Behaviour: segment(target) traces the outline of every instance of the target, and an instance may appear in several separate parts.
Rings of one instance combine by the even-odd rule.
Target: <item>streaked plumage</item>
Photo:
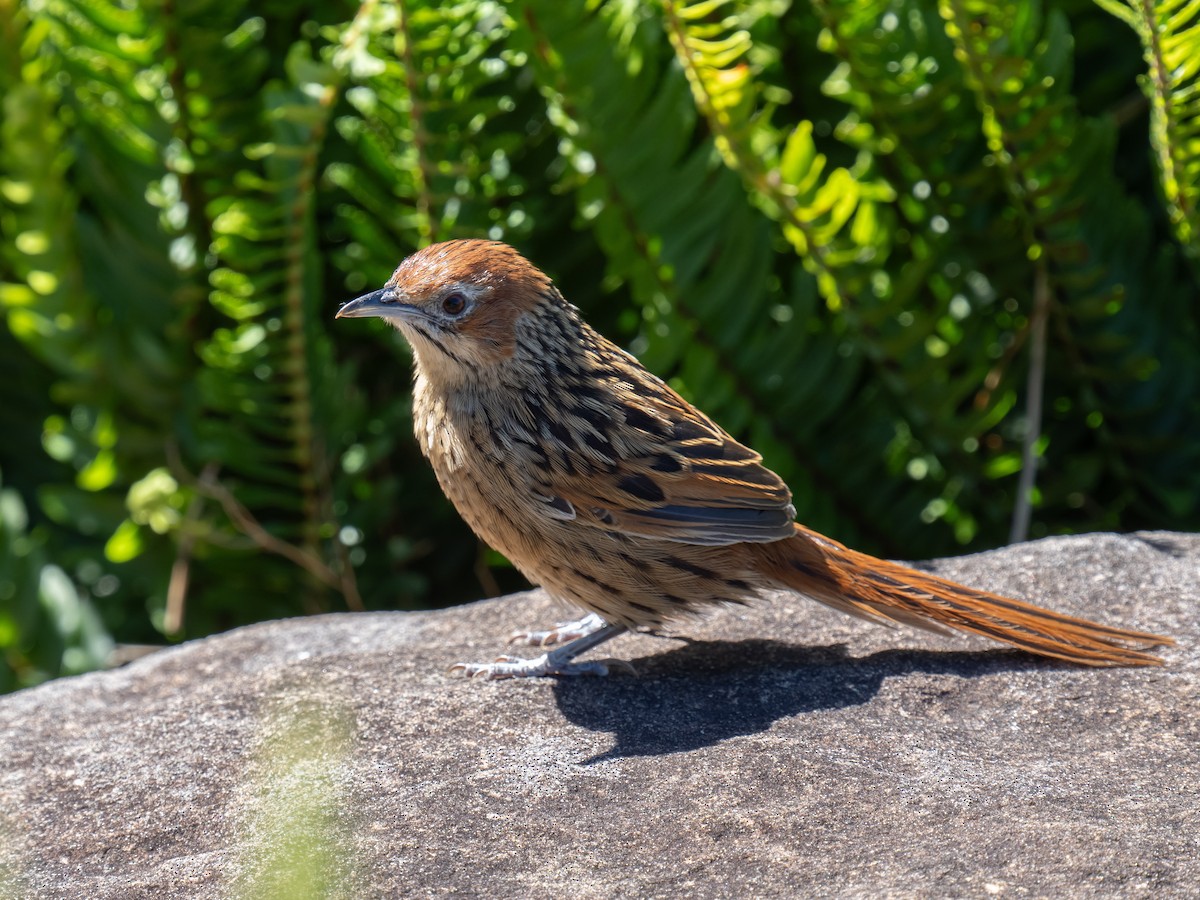
[[[603,665],[571,663],[572,657],[627,628],[655,628],[669,620],[712,604],[748,602],[763,589],[786,587],[850,614],[931,628],[946,626],[991,637],[1043,655],[1090,665],[1147,665],[1160,660],[1138,648],[1170,639],[1072,618],[860,554],[795,523],[790,491],[754,451],[740,444],[626,353],[590,328],[545,276],[505,243],[467,240],[433,245],[404,260],[383,289],[345,305],[338,316],[381,316],[403,331],[415,354],[414,421],[417,437],[445,492],[471,527],[535,583],[601,617],[610,627],[598,630],[595,621],[580,630],[581,639],[535,660],[459,667],[488,677],[602,670]]]

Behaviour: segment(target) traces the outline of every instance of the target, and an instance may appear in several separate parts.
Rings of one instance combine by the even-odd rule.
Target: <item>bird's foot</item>
[[[606,623],[598,614],[591,613],[577,620],[555,624],[552,629],[540,631],[514,631],[507,640],[509,644],[521,644],[543,648],[567,642],[589,635],[604,628]]]
[[[503,655],[492,663],[458,663],[450,668],[449,673],[461,672],[468,677],[488,680],[555,675],[564,676],[591,675],[608,675],[611,665],[618,665],[634,672],[632,665],[615,660],[602,661],[574,662],[575,657],[626,631],[625,626],[600,623],[600,627],[588,632],[566,644],[532,659],[522,659]]]
[[[609,673],[608,663],[601,661],[573,662],[555,662],[551,652],[531,659],[525,659],[508,656],[501,656],[491,663],[459,663],[449,668],[451,673],[460,672],[470,678],[480,678],[484,680],[499,680],[511,678],[550,676],[573,676],[588,675],[603,676]]]

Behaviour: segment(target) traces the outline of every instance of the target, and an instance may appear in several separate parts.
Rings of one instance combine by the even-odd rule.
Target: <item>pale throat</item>
[[[416,377],[426,382],[426,389],[441,393],[452,392],[475,376],[474,368],[454,344],[447,342],[448,346],[458,359],[451,358],[415,327],[403,322],[393,322],[413,351],[414,368]]]

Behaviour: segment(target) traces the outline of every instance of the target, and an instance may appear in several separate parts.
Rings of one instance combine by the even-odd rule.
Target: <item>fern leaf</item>
[[[1099,5],[1131,26],[1141,39],[1149,72],[1142,84],[1151,104],[1151,141],[1156,153],[1162,190],[1176,238],[1193,261],[1200,261],[1200,0],[1148,0],[1142,2],[1111,0],[1097,0]]]
[[[815,276],[832,310],[843,311],[864,286],[860,263],[867,259],[881,261],[886,255],[886,229],[845,229],[859,208],[889,197],[888,186],[877,183],[862,191],[858,180],[842,167],[825,174],[826,160],[812,141],[812,122],[801,121],[785,137],[771,127],[768,114],[758,109],[759,90],[749,58],[755,46],[749,31],[727,5],[705,2],[690,5],[668,0],[663,4],[667,34],[687,77],[698,109],[707,120],[717,149],[728,166],[739,173],[751,194],[782,226],[783,234]]]

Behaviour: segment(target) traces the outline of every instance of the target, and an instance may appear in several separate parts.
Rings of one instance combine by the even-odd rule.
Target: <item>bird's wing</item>
[[[577,390],[569,393],[550,421],[541,426],[538,459],[526,469],[538,508],[549,518],[574,521],[606,531],[700,545],[724,545],[742,542],[770,542],[793,536],[795,512],[789,489],[777,475],[761,464],[761,455],[739,443],[659,380],[641,370],[636,381],[610,381],[602,395]]]

